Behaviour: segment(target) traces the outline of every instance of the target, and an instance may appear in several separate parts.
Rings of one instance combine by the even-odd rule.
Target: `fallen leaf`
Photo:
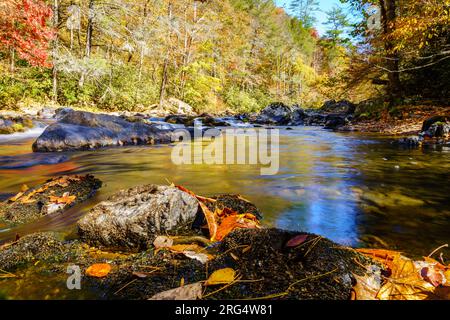
[[[76,198],[76,196],[72,195],[71,195],[67,192],[65,193],[64,193],[62,197],[54,196],[50,196],[49,199],[50,202],[58,204],[71,204]]]
[[[173,245],[173,241],[171,238],[164,236],[159,236],[154,240],[153,244],[157,249],[160,248],[165,248],[170,247]]]
[[[202,298],[202,294],[203,288],[201,283],[197,281],[197,283],[186,285],[173,289],[161,292],[151,297],[149,300],[196,300]]]
[[[394,268],[393,267],[393,261],[401,255],[401,252],[389,250],[381,249],[356,249],[356,251],[360,253],[370,257],[375,260],[382,263],[384,265],[390,269]]]
[[[199,252],[204,250],[204,248],[196,244],[177,244],[179,245],[174,245],[166,248],[175,253],[183,253],[186,251]]]
[[[221,220],[220,224],[217,228],[216,235],[211,239],[214,241],[221,241],[226,236],[234,230],[240,228],[247,228],[252,229],[260,227],[259,222],[255,216],[247,213],[248,214],[234,214],[227,216]]]
[[[353,288],[355,295],[353,300],[377,300],[377,295],[381,287],[380,281],[381,280],[371,273],[367,275],[363,276],[353,275],[356,280],[356,284]]]
[[[223,268],[225,269],[220,269],[213,272],[209,277],[205,283],[205,286],[219,285],[222,284],[228,284],[234,281],[236,277],[236,273],[234,269],[230,268]]]
[[[23,193],[27,191],[29,188],[26,184],[23,184],[21,188],[21,192],[23,192]]]
[[[200,207],[206,219],[210,236],[210,237],[213,242],[216,237],[217,230],[218,226],[215,215],[204,203],[200,202],[199,203]]]
[[[111,265],[106,263],[101,263],[103,264],[94,264],[87,268],[86,273],[88,276],[92,277],[101,278],[105,277],[110,273],[111,269]]]
[[[288,241],[286,245],[288,247],[296,247],[303,243],[307,240],[308,236],[309,235],[297,235]]]
[[[131,274],[139,278],[146,278],[150,275],[152,274],[148,272],[134,272]]]
[[[13,197],[8,200],[10,202],[15,202],[22,196],[23,196],[24,193],[22,192],[20,192]]]
[[[429,297],[430,293],[434,292],[434,286],[422,279],[413,261],[398,254],[392,262],[391,276],[386,279],[385,283],[377,294],[377,298],[381,300],[423,300]]]
[[[207,263],[207,262],[213,258],[213,256],[203,253],[199,253],[192,251],[184,251],[183,254],[187,257],[191,259],[197,260],[203,264]]]

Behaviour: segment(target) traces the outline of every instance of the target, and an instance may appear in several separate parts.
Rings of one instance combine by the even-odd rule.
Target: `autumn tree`
[[[49,67],[52,65],[48,60],[49,51],[48,53],[49,43],[53,37],[53,30],[49,27],[48,22],[52,15],[51,7],[41,0],[3,0],[0,4],[0,10],[2,13],[0,16],[0,48],[9,52],[10,58],[10,70],[14,71],[15,67],[16,53],[19,58],[26,60],[31,66],[40,66]]]

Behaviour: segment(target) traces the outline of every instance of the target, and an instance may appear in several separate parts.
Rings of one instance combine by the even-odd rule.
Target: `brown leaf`
[[[173,289],[161,292],[151,297],[149,300],[196,300],[202,298],[202,294],[203,288],[201,283],[197,281],[197,283],[186,285]]]
[[[297,235],[288,241],[286,245],[288,247],[294,247],[298,246],[306,241],[308,237],[308,235]]]

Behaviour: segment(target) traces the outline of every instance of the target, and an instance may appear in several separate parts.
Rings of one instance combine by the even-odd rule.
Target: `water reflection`
[[[282,130],[280,140],[280,172],[274,176],[261,176],[259,165],[173,165],[170,156],[173,146],[151,146],[112,148],[86,152],[58,153],[59,161],[54,161],[55,154],[31,156],[30,151],[32,140],[24,140],[17,142],[0,143],[0,196],[16,193],[22,184],[33,185],[62,174],[93,174],[104,181],[104,186],[90,202],[73,208],[66,214],[46,217],[36,223],[0,233],[0,240],[14,235],[47,230],[71,230],[77,219],[93,205],[120,189],[148,183],[163,184],[170,182],[183,185],[200,194],[209,195],[220,193],[240,193],[258,206],[264,214],[263,224],[293,230],[302,230],[320,234],[343,244],[356,245],[367,236],[377,236],[391,246],[423,254],[427,253],[439,245],[450,241],[449,180],[449,150],[404,150],[393,147],[388,140],[364,135],[334,133],[317,128],[300,127],[290,131]],[[31,165],[21,166],[26,161]],[[13,167],[6,167],[13,162]]]

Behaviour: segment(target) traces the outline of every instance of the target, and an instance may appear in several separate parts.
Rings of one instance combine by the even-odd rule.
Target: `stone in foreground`
[[[93,245],[116,248],[139,248],[146,247],[153,242],[157,235],[164,234],[168,231],[176,231],[193,222],[198,210],[198,202],[194,197],[174,187],[167,186],[145,185],[121,191],[96,206],[84,217],[78,223],[78,232],[83,240]]]

